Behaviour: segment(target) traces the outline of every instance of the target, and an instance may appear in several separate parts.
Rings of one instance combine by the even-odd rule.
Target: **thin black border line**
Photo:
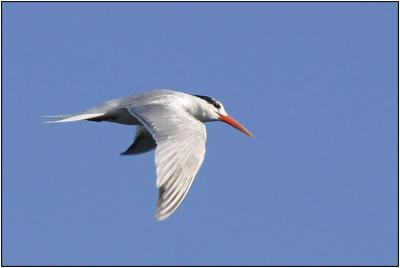
[[[399,2],[397,2],[397,55],[397,99],[396,97],[397,105],[397,144],[398,142],[397,149],[397,179],[397,266],[399,266],[399,234],[399,183],[399,171],[400,167],[399,162],[399,29]]]
[[[1,15],[1,65],[1,73],[0,75],[1,83],[1,152],[2,160],[3,158],[3,105],[3,51],[3,27],[4,23],[3,16],[3,3],[48,3],[52,4],[59,3],[92,3],[96,4],[101,3],[320,3],[373,3],[397,3],[397,54],[398,52],[397,61],[397,133],[397,198],[397,261],[397,265],[392,266],[360,265],[323,266],[319,265],[301,265],[289,266],[283,265],[263,266],[259,265],[255,266],[228,266],[224,265],[220,266],[186,266],[182,265],[176,266],[167,265],[163,266],[145,265],[136,266],[124,265],[59,265],[27,265],[21,266],[3,265],[3,206],[4,202],[3,195],[3,161],[1,161],[1,216],[1,239],[0,243],[1,247],[1,266],[4,267],[399,267],[399,207],[400,203],[399,192],[399,175],[400,171],[399,162],[399,117],[400,113],[399,106],[399,27],[399,1],[1,1],[1,5],[0,9]]]
[[[81,1],[70,1],[66,0],[56,1],[39,1],[41,0],[35,1],[9,1],[1,1],[1,3],[49,3],[53,4],[62,3],[93,3],[97,4],[102,3],[110,3],[108,4],[115,3],[232,3],[287,3],[291,4],[296,3],[317,3],[321,4],[326,3],[361,3],[365,4],[372,3],[378,4],[379,3],[399,3],[399,1],[358,1],[350,0],[352,1],[340,0],[314,1],[306,1],[308,0],[300,1],[281,1],[277,0],[265,1],[255,1],[251,0],[247,1],[246,0],[232,1],[219,1],[221,0],[213,1],[196,0],[192,1],[173,1],[175,0],[167,1],[146,1],[142,0],[136,1],[118,1],[120,0],[113,1],[107,0],[109,1],[89,1],[85,0]]]

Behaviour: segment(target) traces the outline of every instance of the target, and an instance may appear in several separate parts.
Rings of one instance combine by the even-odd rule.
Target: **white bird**
[[[129,125],[137,125],[137,130],[134,142],[122,155],[140,154],[155,149],[155,159],[157,178],[156,184],[159,189],[159,195],[156,216],[157,220],[164,220],[174,212],[185,198],[203,161],[205,153],[206,132],[205,125],[201,123],[219,120],[227,123],[253,138],[253,136],[244,126],[228,115],[221,103],[213,98],[205,96],[195,95],[169,90],[155,90],[137,95],[108,101],[101,105],[77,114],[58,116],[51,116],[55,120],[46,123],[68,122],[81,120],[98,121],[105,121]]]

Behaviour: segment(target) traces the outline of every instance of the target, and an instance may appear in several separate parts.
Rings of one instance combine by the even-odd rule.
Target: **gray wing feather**
[[[121,155],[128,155],[139,154],[147,152],[152,150],[156,148],[157,145],[151,134],[147,131],[145,127],[141,126],[138,126],[134,142],[132,144],[128,149],[124,151]]]
[[[179,206],[186,196],[203,161],[205,153],[205,147],[206,135],[205,126],[180,106],[164,100],[160,101],[155,100],[154,102],[144,102],[133,106],[129,109],[135,117],[139,119],[148,132],[150,132],[157,144],[155,159],[157,174],[157,186],[159,189],[159,197],[156,215],[157,219],[162,220],[171,215]]]

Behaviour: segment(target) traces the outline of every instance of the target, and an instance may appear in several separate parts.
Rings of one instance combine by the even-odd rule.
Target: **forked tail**
[[[80,113],[82,114],[63,115],[45,116],[41,116],[47,118],[51,118],[51,121],[47,121],[44,123],[56,123],[71,122],[75,121],[88,120],[96,118],[104,115],[104,113]]]

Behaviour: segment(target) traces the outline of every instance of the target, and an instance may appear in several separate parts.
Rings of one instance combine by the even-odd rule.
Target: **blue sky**
[[[2,3],[3,23],[3,265],[397,265],[397,71],[397,3],[39,3]],[[255,141],[223,123],[207,124],[208,136],[206,158],[188,197],[172,217],[162,223],[154,219],[157,195],[153,153],[123,158],[118,154],[129,146],[134,135],[134,127],[104,123],[85,122],[45,125],[39,116],[79,112],[108,100],[158,88],[166,88],[215,97],[223,102],[228,111],[255,134]]]

